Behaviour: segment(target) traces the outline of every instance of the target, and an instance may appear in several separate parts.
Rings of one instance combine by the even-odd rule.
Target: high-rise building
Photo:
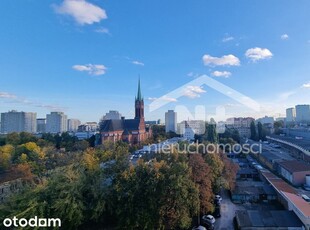
[[[68,131],[71,132],[75,132],[77,131],[79,126],[81,125],[81,121],[77,119],[68,119]]]
[[[169,111],[165,113],[165,130],[167,133],[171,131],[172,132],[176,132],[177,130],[177,113],[172,110],[167,110]]]
[[[286,111],[286,122],[294,122],[296,117],[296,113],[295,108],[287,108]]]
[[[36,120],[37,126],[37,132],[40,133],[45,133],[46,131],[46,119],[44,118],[40,118]]]
[[[47,114],[46,123],[46,132],[49,133],[57,133],[66,132],[67,130],[67,115],[66,115],[62,112],[52,112],[49,114]]]
[[[299,122],[309,122],[310,120],[310,105],[306,104],[302,105],[297,105],[295,106],[296,112],[296,121]]]
[[[22,132],[36,133],[36,113],[28,112],[18,112],[13,110],[5,113],[1,113],[1,133]]]
[[[110,110],[105,116],[103,116],[102,120],[120,120],[122,116],[119,112],[114,110]]]
[[[226,127],[230,129],[234,129],[238,131],[240,136],[241,137],[245,137],[249,138],[251,133],[250,132],[250,127],[251,123],[255,121],[255,119],[250,117],[244,117],[246,118],[240,117],[234,117],[232,118],[228,118],[226,121]]]

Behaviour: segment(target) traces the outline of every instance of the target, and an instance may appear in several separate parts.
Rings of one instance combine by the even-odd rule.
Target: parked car
[[[214,201],[215,205],[220,205],[221,201],[222,201],[222,197],[221,196],[217,194],[218,195],[215,195]]]
[[[193,230],[207,230],[205,227],[200,225],[201,226],[196,226],[191,229]]]
[[[214,213],[213,211],[213,215],[216,219],[217,218],[221,217],[221,209],[220,205],[216,205],[215,208]]]
[[[201,224],[208,230],[214,230],[215,218],[211,215],[206,215],[202,216],[202,222]]]
[[[217,194],[216,196],[215,194],[215,199],[220,200],[218,201],[222,201],[222,197],[221,196]]]
[[[303,195],[301,196],[305,201],[310,202],[310,199],[307,195]]]
[[[203,223],[210,224],[214,224],[216,220],[215,219],[212,215],[204,215],[202,218]]]
[[[306,191],[310,191],[310,186],[309,186],[306,184],[304,184],[303,187]]]

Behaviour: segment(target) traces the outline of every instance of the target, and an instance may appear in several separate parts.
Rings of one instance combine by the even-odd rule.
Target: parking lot
[[[237,205],[231,202],[231,200],[228,191],[227,192],[226,190],[221,193],[222,197],[221,208],[221,217],[216,219],[215,228],[215,230],[232,230],[234,229],[233,220],[235,216],[235,211],[238,210],[244,210],[245,208],[241,205]]]

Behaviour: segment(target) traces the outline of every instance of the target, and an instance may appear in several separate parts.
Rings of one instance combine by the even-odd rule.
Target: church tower
[[[141,95],[140,80],[139,78],[138,86],[138,90],[137,97],[135,99],[135,119],[141,119],[139,120],[143,119],[144,121],[144,103],[143,99]]]

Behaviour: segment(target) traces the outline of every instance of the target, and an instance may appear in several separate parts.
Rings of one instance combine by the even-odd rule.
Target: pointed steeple
[[[138,88],[137,97],[136,95],[135,102],[135,119],[144,119],[144,103],[143,98],[141,94],[140,78],[139,76]]]
[[[138,91],[136,100],[140,101],[144,99],[142,97],[141,94],[140,81],[140,76],[139,78],[138,87]]]

